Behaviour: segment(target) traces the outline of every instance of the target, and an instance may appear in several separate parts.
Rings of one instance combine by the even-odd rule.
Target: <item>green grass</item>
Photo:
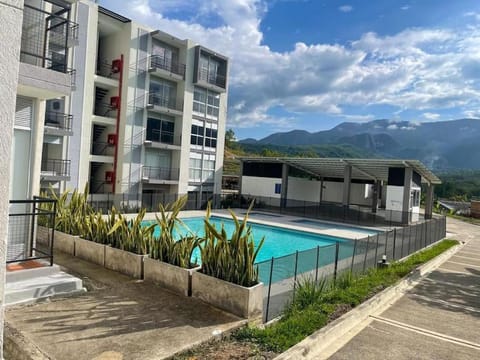
[[[357,306],[382,290],[396,283],[408,274],[418,266],[432,259],[452,247],[459,243],[455,240],[446,240],[411,256],[403,262],[394,262],[388,268],[380,269],[370,269],[366,274],[355,276],[349,273],[343,274],[338,278],[336,284],[326,284],[324,280],[316,284],[313,280],[304,280],[298,284],[295,298],[285,311],[283,317],[277,322],[263,329],[252,327],[240,329],[234,336],[237,340],[250,342],[258,344],[266,350],[278,352],[283,352],[303,339],[352,308]]]

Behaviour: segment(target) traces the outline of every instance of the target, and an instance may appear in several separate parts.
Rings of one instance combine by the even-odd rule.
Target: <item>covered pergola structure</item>
[[[362,182],[370,184],[373,189],[371,196],[371,209],[373,213],[377,212],[380,189],[387,184],[387,192],[390,191],[391,204],[386,205],[387,210],[394,210],[406,214],[410,212],[414,189],[419,189],[422,184],[426,187],[425,208],[425,219],[432,218],[433,202],[433,194],[434,186],[441,183],[440,179],[434,174],[421,162],[417,160],[389,159],[324,158],[258,157],[243,157],[241,163],[240,192],[245,189],[244,182],[259,175],[256,188],[259,188],[260,177],[281,179],[280,193],[280,206],[285,206],[287,199],[293,195],[289,193],[289,176],[291,169],[295,169],[320,182],[330,179],[343,182],[342,189],[338,189],[339,202],[345,207],[349,207],[351,203],[352,183]],[[404,217],[400,222],[409,222]],[[320,193],[323,189],[323,184],[320,188]]]

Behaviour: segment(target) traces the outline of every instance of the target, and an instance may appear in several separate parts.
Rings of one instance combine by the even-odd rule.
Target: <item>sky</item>
[[[170,33],[180,38],[189,38],[230,58],[227,128],[232,128],[239,139],[251,137],[258,139],[273,133],[301,129],[313,132],[329,129],[342,122],[364,122],[376,119],[419,122],[451,120],[461,118],[480,118],[480,0],[474,0],[245,0],[100,0],[101,5],[145,25]]]

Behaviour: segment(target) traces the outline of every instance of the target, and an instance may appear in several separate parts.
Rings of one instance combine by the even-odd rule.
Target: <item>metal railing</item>
[[[116,118],[118,109],[115,109],[117,108],[111,106],[110,104],[101,102],[96,102],[95,104],[94,111],[94,115],[105,117]]]
[[[149,180],[179,180],[179,168],[167,168],[147,166],[144,166],[142,170],[142,178]]]
[[[25,3],[23,13],[22,38],[21,42],[20,61],[26,63],[64,73],[70,73],[73,86],[75,77],[72,74],[72,70],[68,68],[68,49],[70,45],[70,41],[78,39],[78,25],[68,19],[69,13],[69,9],[64,9],[56,13],[52,13],[30,5]]]
[[[177,61],[171,60],[171,59],[167,61],[164,57],[157,55],[150,55],[150,69],[160,69],[182,76],[184,79],[185,75],[185,71],[186,67],[185,64],[181,64],[177,59]]]
[[[226,88],[226,76],[219,74],[216,72],[211,71],[204,69],[200,69],[198,73],[198,80],[206,82],[222,88]]]
[[[47,111],[45,115],[45,126],[53,127],[59,129],[70,131],[72,130],[72,125],[73,115],[59,112],[51,111]]]
[[[71,160],[55,159],[45,159],[47,160],[42,160],[41,165],[41,171],[43,175],[55,176],[66,177],[70,176],[71,164]]]
[[[112,156],[114,155],[114,145],[110,143],[106,142],[102,142],[96,141],[92,143],[91,148],[91,155]]]
[[[182,104],[177,104],[176,98],[172,97],[168,97],[155,93],[149,93],[148,95],[148,99],[147,106],[157,106],[166,108],[179,111],[183,111],[183,107]]]
[[[149,131],[147,129],[145,140],[155,142],[179,146],[181,145],[181,137],[179,136],[174,136],[173,132],[164,131],[156,129],[153,129]]]
[[[314,281],[334,281],[343,273],[361,274],[372,268],[376,267],[385,257],[386,261],[399,260],[446,237],[446,217],[439,217],[403,227],[396,228],[350,241],[344,241],[303,251],[298,251],[292,254],[257,263],[260,281],[264,283],[265,288],[264,297],[264,323],[280,315],[287,305],[292,302],[295,295],[296,285],[300,279],[308,279]]]
[[[105,77],[112,79],[118,79],[120,74],[120,72],[113,72],[112,65],[112,64],[105,61],[99,61],[97,64],[96,73],[97,75]]]
[[[48,259],[51,267],[53,264],[53,253],[54,231],[56,208],[56,200],[34,197],[34,200],[10,200],[7,251],[7,263],[23,262],[33,260]],[[37,240],[41,236],[43,241]],[[45,228],[39,228],[40,225]]]

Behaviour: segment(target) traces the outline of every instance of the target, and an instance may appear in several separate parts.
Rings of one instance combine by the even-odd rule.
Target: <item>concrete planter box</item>
[[[106,246],[103,244],[96,243],[92,241],[87,240],[77,237],[75,240],[75,256],[93,263],[103,266],[105,266],[105,250]]]
[[[194,272],[192,275],[192,296],[221,309],[241,317],[251,319],[261,317],[263,310],[263,282],[248,288],[206,275],[200,272]]]
[[[68,254],[73,256],[75,253],[75,241],[80,237],[68,234],[55,230],[54,235],[54,240],[53,245],[54,249]],[[42,228],[45,229],[44,235],[48,237],[46,231],[52,231],[46,228]],[[45,246],[47,243],[47,238],[45,238]],[[37,228],[37,240],[38,238],[38,230]]]
[[[144,280],[153,282],[174,292],[186,296],[191,296],[192,290],[192,274],[197,272],[200,268],[200,266],[191,269],[187,269],[149,258],[145,258],[144,265]]]
[[[137,279],[143,279],[144,271],[144,259],[146,259],[147,255],[139,255],[134,253],[119,249],[108,246],[105,246],[105,267],[112,270],[119,272]]]
[[[48,228],[43,226],[37,226],[36,233],[36,240],[37,244],[43,245],[46,246],[48,245],[48,238],[49,234],[51,231],[52,230]]]

